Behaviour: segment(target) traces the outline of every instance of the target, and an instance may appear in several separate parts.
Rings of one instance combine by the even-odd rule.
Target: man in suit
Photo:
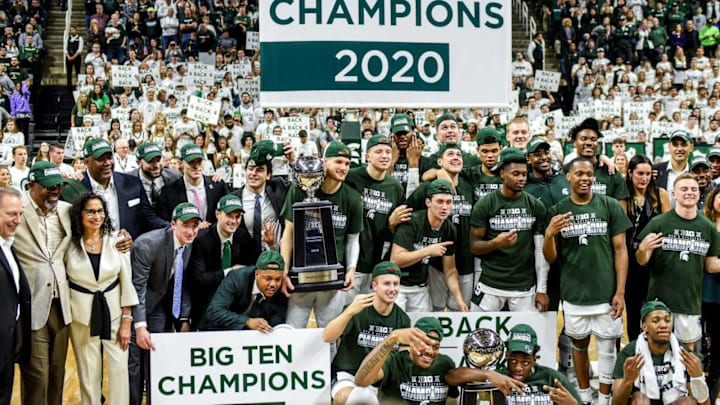
[[[165,186],[182,177],[182,173],[178,171],[168,168],[164,168],[161,163],[162,155],[162,151],[158,145],[152,142],[146,142],[138,146],[136,150],[138,165],[139,167],[127,173],[139,179],[153,208],[156,206],[162,190]]]
[[[185,280],[186,288],[190,291],[192,304],[191,319],[192,329],[199,329],[203,327],[203,320],[207,306],[215,291],[222,281],[230,272],[239,268],[252,265],[257,259],[259,252],[243,223],[242,215],[244,211],[242,202],[238,196],[230,194],[221,198],[216,211],[217,223],[199,232],[194,242],[187,273]]]
[[[656,183],[658,186],[667,190],[672,190],[675,179],[678,175],[689,172],[689,165],[688,163],[694,147],[692,139],[689,133],[684,130],[676,130],[671,134],[668,146],[670,154],[670,160],[656,164],[653,168]],[[674,206],[675,198],[670,192],[671,204]]]
[[[187,144],[181,148],[181,157],[184,173],[183,177],[172,182],[164,187],[160,195],[156,209],[157,214],[165,219],[169,219],[172,208],[183,202],[191,202],[200,210],[202,221],[201,228],[206,228],[212,223],[218,222],[215,213],[215,208],[221,197],[229,193],[229,188],[224,181],[215,182],[208,176],[203,175],[204,163],[204,157],[202,149],[194,144]]]
[[[208,329],[223,330],[258,330],[265,333],[272,332],[272,327],[285,322],[288,299],[279,291],[283,281],[284,260],[278,251],[270,250],[260,254],[255,267],[247,267],[231,272],[221,283],[209,304],[206,315],[206,324]]]
[[[155,229],[167,227],[167,222],[155,215],[141,183],[137,178],[127,174],[113,171],[114,162],[111,145],[105,140],[101,138],[93,138],[86,142],[83,149],[87,170],[83,178],[82,183],[87,189],[103,197],[108,205],[108,213],[116,228],[126,229],[134,241],[143,233]]]
[[[61,172],[53,162],[41,161],[33,165],[28,174],[28,193],[23,195],[24,221],[18,226],[14,245],[17,250],[17,257],[29,280],[32,296],[31,343],[32,347],[30,361],[21,364],[23,404],[51,404],[62,403],[69,330],[68,326],[71,321],[70,299],[64,261],[64,257],[71,240],[70,204],[60,200],[60,191],[65,182]]]
[[[27,361],[30,353],[30,335],[31,301],[29,285],[22,268],[15,255],[15,250],[12,246],[16,231],[22,220],[22,216],[24,211],[20,193],[16,190],[9,188],[0,188],[0,331],[0,392],[0,405],[9,405],[11,400],[14,375],[14,363],[18,361]]]
[[[255,143],[252,148],[245,169],[246,173],[246,184],[238,190],[232,193],[242,199],[243,206],[249,209],[243,213],[245,225],[259,248],[275,248],[275,246],[263,246],[262,239],[263,229],[275,226],[275,240],[279,240],[284,224],[279,216],[291,183],[283,177],[272,178],[272,158],[278,154],[272,141],[268,140],[262,140]],[[285,155],[289,162],[294,162],[294,151],[291,146],[285,150]]]
[[[131,261],[133,272],[133,282],[140,302],[133,309],[135,332],[131,341],[129,359],[130,403],[134,405],[141,404],[147,364],[147,353],[140,350],[149,350],[154,348],[150,333],[181,331],[190,331],[189,322],[191,307],[190,293],[183,287],[183,276],[191,255],[192,244],[198,233],[200,220],[200,211],[191,203],[180,203],[173,209],[171,227],[148,232],[137,239],[131,255]]]

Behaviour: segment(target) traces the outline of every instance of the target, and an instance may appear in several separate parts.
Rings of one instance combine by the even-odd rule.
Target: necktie
[[[261,247],[262,235],[262,222],[261,199],[261,195],[256,195],[255,198],[254,210],[253,221],[253,237],[255,241],[259,252],[263,249]]]
[[[151,183],[151,202],[153,206],[154,207],[159,199],[160,194],[160,190],[156,183],[154,181],[152,182]]]
[[[227,269],[231,267],[231,244],[229,240],[226,240],[224,243],[222,257],[222,270]]]
[[[172,304],[172,315],[177,319],[179,319],[180,315],[182,295],[182,291],[183,275],[184,265],[183,252],[185,247],[183,246],[177,249],[175,260],[175,267],[174,284]]]
[[[250,312],[249,316],[252,318],[261,317],[263,317],[262,304],[264,302],[262,293],[257,293],[253,302]]]
[[[205,212],[200,195],[200,191],[202,191],[198,188],[192,188],[191,191],[193,194],[193,203],[197,208],[200,213],[201,218],[204,222],[205,218]]]

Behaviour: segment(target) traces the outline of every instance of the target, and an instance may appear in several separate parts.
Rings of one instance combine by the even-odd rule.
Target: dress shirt
[[[101,196],[107,204],[108,214],[113,223],[114,230],[116,230],[120,223],[119,212],[119,205],[117,193],[117,190],[114,183],[114,177],[111,177],[107,188],[105,188],[91,177],[87,171],[85,174],[88,178],[93,192]]]
[[[195,203],[195,199],[193,190],[196,189],[199,191],[199,197],[203,207],[196,207],[199,209],[202,219],[206,221],[206,216],[208,208],[207,203],[207,196],[205,191],[205,187],[204,178],[201,178],[200,182],[197,186],[193,186],[189,183],[185,177],[182,178],[185,183],[187,201],[194,204]],[[215,209],[215,206],[210,208]]]

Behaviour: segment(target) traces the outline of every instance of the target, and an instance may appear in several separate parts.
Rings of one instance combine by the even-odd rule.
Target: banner
[[[435,313],[408,313],[413,325],[420,318],[427,316],[437,317],[443,327],[443,339],[441,343],[441,353],[445,354],[452,358],[459,367],[467,365],[464,358],[463,348],[464,340],[471,331],[480,328],[486,328],[496,331],[504,342],[507,338],[510,329],[517,324],[528,324],[536,331],[540,348],[538,355],[538,363],[548,367],[555,368],[556,364],[557,318],[557,312],[546,312],[542,313],[528,312],[437,312]]]
[[[248,50],[255,50],[259,49],[259,43],[260,41],[259,36],[259,32],[255,31],[247,31],[246,34],[246,38],[245,49]]]
[[[541,70],[536,70],[535,75],[534,85],[534,89],[544,90],[548,90],[556,92],[559,88],[561,77],[561,73]]]
[[[94,138],[100,136],[100,127],[95,126],[91,127],[72,127],[68,136],[67,136],[64,150],[65,156],[69,158],[81,157],[82,153],[82,148],[87,138]]]
[[[151,352],[149,390],[154,405],[209,404],[231,403],[254,404],[282,403],[292,405],[330,404],[330,345],[322,340],[322,329],[276,329],[267,335],[257,331],[236,331],[177,333],[155,333],[152,337],[157,349]]]
[[[192,119],[203,123],[212,124],[216,124],[219,122],[222,103],[218,101],[209,100],[198,97],[194,95],[190,95],[188,105],[187,116]]]
[[[255,103],[259,102],[260,98],[260,82],[259,78],[253,78],[251,79],[241,79],[237,80],[237,90],[240,95],[244,92],[248,92],[253,99]]]
[[[111,69],[112,83],[113,87],[123,87],[127,86],[132,87],[138,87],[139,84],[138,81],[139,72],[137,67],[129,65],[125,66],[116,65],[112,65]]]
[[[388,107],[402,105],[410,108],[425,107],[481,107],[510,105],[511,59],[506,52],[511,46],[511,4],[507,1],[480,2],[476,0],[436,1],[313,1],[260,1],[260,48],[263,59],[261,82],[263,105],[294,107],[311,105],[321,107]],[[481,73],[477,66],[484,66]]]
[[[214,82],[214,76],[215,74],[213,65],[201,63],[190,63],[186,66],[188,66],[187,75],[191,80],[192,84],[202,83],[205,86],[209,87],[213,86]]]
[[[309,118],[308,116],[298,116],[294,117],[279,117],[279,124],[282,128],[282,139],[278,139],[278,137],[272,137],[276,141],[291,140],[295,146],[299,143],[299,131],[303,129],[308,133],[310,129]]]

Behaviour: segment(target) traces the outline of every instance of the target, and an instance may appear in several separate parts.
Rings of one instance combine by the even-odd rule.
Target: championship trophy
[[[463,349],[466,362],[468,366],[485,370],[494,370],[497,364],[502,360],[505,349],[504,343],[496,332],[490,329],[480,328],[469,333],[464,342]],[[460,389],[459,405],[500,405],[505,403],[505,396],[491,384],[487,380],[463,384]]]
[[[345,268],[338,262],[332,215],[332,204],[328,201],[320,201],[315,196],[315,191],[323,184],[325,177],[322,159],[312,156],[298,158],[293,168],[293,177],[295,184],[308,195],[302,202],[293,203],[294,242],[293,247],[293,261],[289,274],[295,292],[302,292],[343,289],[345,278]]]

